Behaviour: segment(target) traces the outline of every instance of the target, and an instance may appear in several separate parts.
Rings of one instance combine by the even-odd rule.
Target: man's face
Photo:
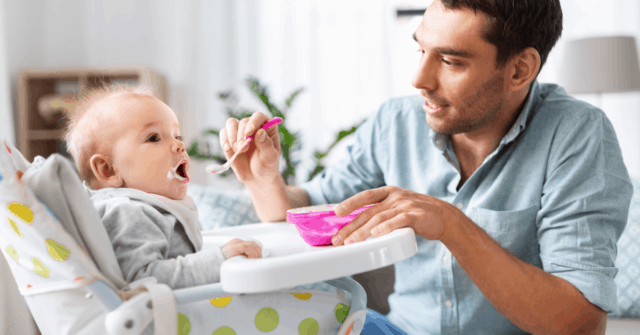
[[[155,98],[121,95],[108,98],[108,107],[119,119],[114,125],[114,138],[112,154],[112,162],[115,173],[119,175],[124,182],[123,187],[132,188],[178,200],[183,199],[186,194],[189,172],[190,162],[180,135],[178,121],[173,111],[166,105]]]
[[[412,81],[412,85],[420,90],[420,94],[425,101],[423,108],[426,113],[426,121],[431,128],[439,132],[450,134],[467,133],[480,130],[494,121],[500,109],[505,95],[504,78],[504,67],[496,68],[496,60],[497,48],[482,38],[486,25],[487,16],[482,12],[475,13],[470,9],[447,10],[439,0],[435,0],[426,12],[420,25],[416,31],[415,37],[420,46],[421,58],[417,71]]]

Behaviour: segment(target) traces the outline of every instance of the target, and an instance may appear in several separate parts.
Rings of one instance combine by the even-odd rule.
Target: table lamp
[[[597,94],[598,104],[601,109],[601,94],[611,92],[627,92],[640,90],[640,68],[636,46],[635,38],[631,36],[608,36],[574,40],[567,43],[561,65],[559,84],[564,87],[568,94]]]

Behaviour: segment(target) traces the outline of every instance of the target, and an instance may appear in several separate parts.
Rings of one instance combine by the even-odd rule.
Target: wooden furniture
[[[83,91],[100,85],[121,82],[144,85],[151,87],[162,101],[168,103],[167,86],[165,78],[152,70],[143,68],[91,69],[24,70],[20,72],[18,78],[19,135],[19,149],[30,162],[38,155],[45,157],[57,152],[68,156],[64,142],[62,138],[65,125],[63,120],[59,118],[57,122],[52,122],[39,113],[38,103],[49,98],[53,94],[73,93],[77,94]],[[70,106],[59,101],[56,106]],[[76,101],[71,98],[64,101]],[[67,90],[60,93],[60,89]]]

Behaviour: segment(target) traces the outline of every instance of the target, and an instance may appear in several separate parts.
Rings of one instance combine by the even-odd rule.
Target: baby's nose
[[[181,141],[177,141],[177,143],[174,147],[174,151],[175,150],[179,153],[185,152],[186,151],[184,143]]]

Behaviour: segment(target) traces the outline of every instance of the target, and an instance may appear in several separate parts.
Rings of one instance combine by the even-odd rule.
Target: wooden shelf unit
[[[104,69],[90,68],[92,69],[33,69],[21,71],[18,76],[19,138],[19,148],[23,155],[31,162],[38,155],[45,157],[57,152],[68,155],[62,137],[64,130],[64,124],[54,124],[48,123],[42,118],[37,109],[38,99],[45,95],[56,93],[56,84],[60,82],[78,82],[80,89],[80,94],[84,90],[92,88],[104,83],[108,84],[117,81],[135,81],[139,84],[151,87],[163,102],[168,103],[168,88],[165,78],[148,68],[126,68]]]

